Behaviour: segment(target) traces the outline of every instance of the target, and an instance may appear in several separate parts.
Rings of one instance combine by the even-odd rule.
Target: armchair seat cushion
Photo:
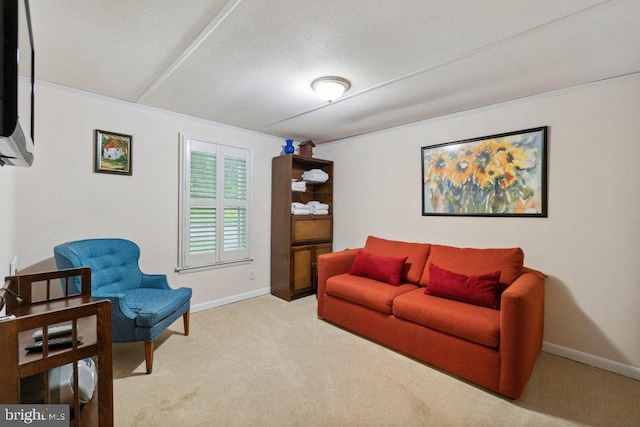
[[[127,305],[136,315],[135,323],[137,327],[149,328],[155,325],[171,315],[178,309],[190,300],[192,294],[191,289],[187,288],[169,289],[140,288],[128,290],[124,292],[125,298]]]

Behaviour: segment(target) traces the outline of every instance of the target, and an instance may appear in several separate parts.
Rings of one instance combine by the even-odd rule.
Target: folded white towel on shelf
[[[296,182],[292,182],[292,191],[301,192],[305,192],[306,190],[306,182],[302,181],[298,181]]]
[[[327,210],[329,209],[329,205],[324,203],[321,203],[317,201],[311,201],[307,203],[307,205],[310,209],[312,212],[316,210]]]
[[[292,208],[291,213],[294,215],[310,215],[311,213],[309,209],[306,209]]]
[[[328,209],[322,209],[313,211],[315,210],[310,211],[310,214],[315,215],[328,215],[329,213]]]
[[[292,209],[299,209],[310,210],[310,207],[305,204],[297,202],[293,202],[291,203]]]
[[[325,182],[329,179],[329,175],[325,172],[320,169],[312,169],[308,171],[307,171],[302,174],[302,179],[306,181],[317,182]]]

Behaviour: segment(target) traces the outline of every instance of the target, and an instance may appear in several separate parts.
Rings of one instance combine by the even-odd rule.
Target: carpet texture
[[[306,297],[289,303],[268,295],[192,314],[190,337],[183,336],[181,319],[156,340],[153,374],[145,375],[143,343],[114,343],[114,384],[115,426],[495,426],[640,426],[640,382],[543,352],[521,399],[515,401],[505,398],[316,318],[316,297]]]

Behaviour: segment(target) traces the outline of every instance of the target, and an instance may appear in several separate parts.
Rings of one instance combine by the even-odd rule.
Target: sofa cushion
[[[407,257],[391,257],[378,255],[359,250],[350,269],[349,274],[369,278],[397,286],[401,283],[403,269]]]
[[[369,236],[365,244],[364,248],[367,252],[384,256],[406,256],[407,258],[403,272],[402,281],[415,284],[419,284],[431,246],[430,244],[422,243],[415,243],[382,239],[374,236]]]
[[[398,318],[413,322],[436,330],[490,347],[495,348],[499,347],[500,331],[500,312],[492,309],[425,294],[421,288],[398,296],[393,302],[393,314]]]
[[[333,276],[326,281],[325,292],[329,295],[349,301],[375,310],[387,314],[392,314],[392,302],[397,296],[417,289],[420,290],[416,285],[405,283],[398,286],[390,286],[384,283],[368,278],[346,274]]]
[[[487,249],[461,248],[439,245],[432,245],[427,262],[427,266],[424,270],[420,283],[423,287],[428,285],[429,277],[428,263],[434,264],[443,269],[466,275],[480,275],[500,271],[500,280],[502,290],[515,281],[523,272],[524,252],[519,248],[493,248]]]
[[[491,308],[498,309],[500,300],[499,285],[500,271],[481,275],[477,275],[467,276],[439,268],[436,264],[429,263],[430,275],[430,279],[428,285],[425,289],[425,294],[432,295],[459,301]]]

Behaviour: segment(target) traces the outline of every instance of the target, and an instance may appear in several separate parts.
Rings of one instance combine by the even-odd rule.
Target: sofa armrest
[[[348,249],[343,251],[323,254],[318,257],[318,270],[317,287],[318,309],[318,315],[322,318],[322,310],[323,306],[326,282],[331,277],[341,274],[348,273],[354,261],[356,255],[359,249]]]
[[[529,378],[534,366],[543,341],[544,316],[544,281],[545,275],[534,270],[528,269],[504,291],[501,298],[500,319],[500,346],[501,366],[499,392],[510,397],[517,399],[521,394]]]

